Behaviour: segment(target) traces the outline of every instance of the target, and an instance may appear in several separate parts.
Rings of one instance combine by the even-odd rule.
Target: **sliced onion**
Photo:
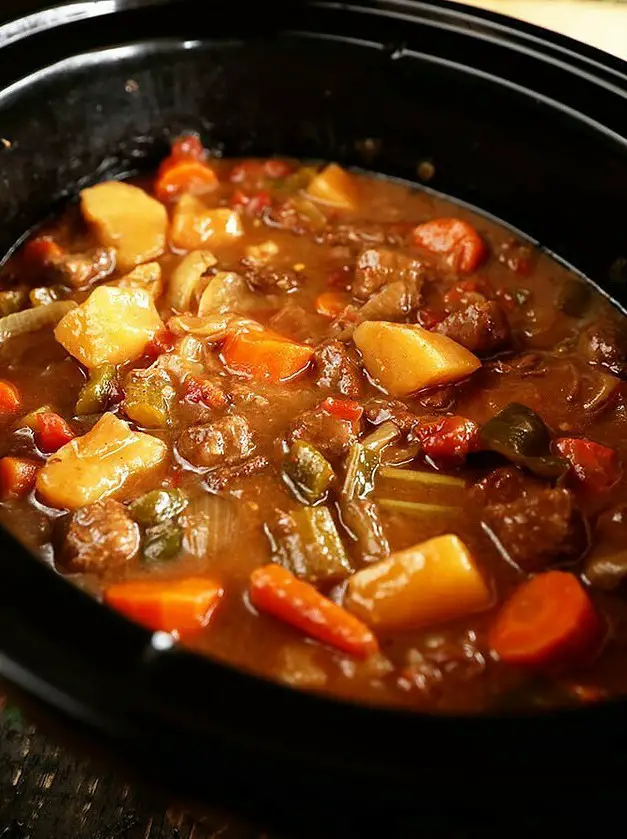
[[[183,539],[183,547],[186,552],[200,559],[212,558],[229,549],[234,536],[237,519],[236,506],[232,500],[215,495],[206,493],[201,496],[191,500],[181,517],[184,532]]]
[[[217,314],[200,316],[188,315],[173,316],[168,322],[168,327],[176,336],[193,335],[213,343],[224,340],[228,334],[237,331],[262,330],[261,325],[255,321],[230,314]]]
[[[56,325],[66,313],[75,308],[77,304],[73,301],[58,301],[45,305],[23,310],[0,318],[0,343],[12,338],[37,331],[43,328]]]

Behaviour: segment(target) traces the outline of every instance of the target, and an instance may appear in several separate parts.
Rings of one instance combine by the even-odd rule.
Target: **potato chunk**
[[[81,206],[84,217],[94,226],[101,244],[116,248],[118,269],[129,270],[141,263],[155,258],[163,252],[166,243],[167,221],[167,214],[163,205],[136,186],[116,181],[109,181],[81,191]]]
[[[106,284],[117,288],[132,289],[140,289],[148,292],[153,299],[157,299],[163,292],[164,287],[161,267],[158,262],[150,262],[138,266],[130,272],[119,278]]]
[[[190,250],[201,247],[210,241],[211,246],[218,246],[229,242],[243,235],[243,228],[239,214],[234,210],[222,207],[209,209],[200,199],[185,193],[178,202],[174,211],[170,233],[170,238],[173,245],[183,250]]]
[[[100,286],[94,290],[84,303],[66,314],[55,328],[55,337],[69,353],[90,369],[104,363],[116,364],[137,358],[143,351],[146,344],[164,327],[149,292],[139,289],[128,289],[109,286]]]
[[[410,548],[394,553],[387,559],[362,569],[349,578],[344,606],[370,625],[384,631],[403,630],[426,627],[488,609],[493,603],[493,594],[477,568],[465,544],[456,535],[448,534],[434,538]]]
[[[164,442],[148,434],[132,431],[127,424],[110,413],[106,413],[88,433],[71,441],[59,449],[47,462],[37,477],[36,490],[44,502],[52,507],[75,509],[108,497],[124,500],[142,488],[142,484],[155,476],[165,464],[168,454],[168,447]]]
[[[354,343],[362,353],[364,364],[369,374],[392,396],[401,397],[424,388],[452,383],[468,376],[481,366],[479,359],[469,351],[446,336],[434,333],[412,324],[399,324],[381,321],[366,321],[356,328],[353,335]]]
[[[345,210],[355,210],[357,202],[357,190],[355,182],[350,174],[336,164],[330,164],[312,179],[307,188],[307,194],[312,198]]]

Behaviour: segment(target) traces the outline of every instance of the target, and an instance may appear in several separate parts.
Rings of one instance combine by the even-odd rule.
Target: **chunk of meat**
[[[406,278],[391,282],[372,295],[358,310],[357,317],[358,321],[371,320],[381,320],[394,321],[403,320],[420,305],[421,299],[419,285],[416,281],[410,278]]]
[[[220,466],[230,466],[240,463],[253,453],[255,446],[252,432],[246,419],[238,415],[231,415],[220,419],[212,423],[187,428],[179,437],[178,446],[179,453],[194,466],[209,468]]]
[[[523,571],[533,572],[553,564],[576,560],[585,552],[588,542],[586,525],[570,490],[544,488],[530,491],[514,500],[501,503],[490,504],[484,509],[482,518],[484,524],[500,545],[505,556]]]
[[[119,568],[134,559],[138,552],[140,544],[140,532],[138,526],[129,515],[124,505],[111,499],[104,499],[79,509],[73,513],[66,538],[66,562],[68,569],[74,572],[82,572],[101,574],[113,569]]]
[[[461,385],[452,385],[436,388],[420,397],[419,401],[421,406],[430,411],[437,412],[448,412],[454,409],[463,384]]]
[[[361,254],[358,260],[353,285],[353,295],[359,299],[366,300],[388,283],[400,280],[409,280],[414,287],[419,291],[425,276],[425,267],[423,261],[402,252],[383,247],[366,248]]]
[[[542,483],[531,477],[515,466],[504,466],[493,470],[474,484],[471,489],[471,496],[479,505],[492,505],[513,502],[523,495],[528,489],[532,491],[544,488]]]
[[[240,270],[251,289],[265,294],[278,291],[283,292],[289,292],[300,286],[305,280],[305,275],[301,272],[283,268],[279,269],[275,267],[252,262],[249,258],[243,261],[243,269]]]
[[[625,376],[627,372],[627,332],[621,324],[607,320],[603,320],[591,324],[580,333],[577,348],[592,363],[600,365],[606,368],[616,375]]]
[[[319,406],[303,412],[294,420],[288,433],[288,440],[290,444],[297,440],[304,440],[312,444],[328,459],[336,459],[346,455],[351,445],[357,441],[357,436],[354,429],[353,423],[329,413]]]
[[[320,340],[324,334],[326,327],[319,316],[305,309],[298,304],[290,300],[269,320],[269,327],[281,335],[292,340],[304,343],[310,343]]]
[[[213,492],[220,492],[228,488],[233,483],[240,479],[257,474],[267,469],[270,464],[269,460],[263,455],[257,455],[241,463],[229,466],[221,466],[211,471],[207,477],[206,481],[206,485],[209,490]]]
[[[379,425],[390,420],[398,427],[401,432],[408,432],[419,422],[419,418],[409,410],[403,402],[396,400],[392,400],[381,397],[374,397],[366,402],[364,406],[364,415],[369,422],[375,425]]]
[[[316,384],[321,388],[331,390],[352,398],[358,397],[361,393],[363,381],[362,371],[357,358],[355,351],[338,340],[331,340],[319,347],[314,354],[314,367]]]
[[[510,330],[508,321],[500,305],[494,301],[487,301],[472,303],[464,309],[449,314],[445,319],[435,326],[434,331],[448,336],[477,355],[490,355],[507,345],[510,339]]]

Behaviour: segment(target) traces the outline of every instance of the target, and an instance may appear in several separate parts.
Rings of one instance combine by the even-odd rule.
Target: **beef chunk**
[[[450,385],[434,389],[423,395],[421,394],[419,399],[420,405],[430,411],[439,412],[447,412],[452,411],[455,407],[460,389],[463,385]]]
[[[357,312],[358,321],[371,320],[381,320],[396,321],[403,320],[420,305],[421,298],[418,284],[412,278],[405,278],[390,283],[384,286],[370,297]]]
[[[199,467],[231,466],[241,462],[251,455],[255,447],[252,434],[247,421],[244,417],[237,415],[231,415],[211,423],[187,428],[181,435],[178,442],[178,449],[181,455],[192,464]]]
[[[425,271],[424,264],[416,258],[398,251],[383,247],[367,248],[361,254],[358,260],[353,286],[353,293],[356,298],[366,300],[388,283],[400,280],[409,280],[412,287],[419,291],[423,281]]]
[[[383,224],[371,222],[361,222],[359,223],[335,224],[328,225],[318,237],[320,241],[332,246],[357,246],[367,244],[376,245],[385,243],[387,239],[387,233],[386,228]]]
[[[627,373],[627,332],[622,326],[615,322],[607,320],[603,320],[591,324],[580,334],[578,342],[578,349],[588,360],[606,368],[616,375],[623,376]]]
[[[478,355],[489,355],[502,348],[510,341],[510,331],[508,321],[501,307],[497,302],[486,300],[485,301],[472,303],[464,309],[451,313],[435,327],[434,331],[447,336]]]
[[[543,490],[543,483],[527,475],[520,469],[514,466],[504,466],[493,470],[473,485],[471,489],[471,495],[476,502],[481,505],[492,505],[512,502],[524,495],[526,491]]]
[[[320,341],[327,330],[327,324],[322,322],[323,319],[292,301],[288,301],[277,313],[273,315],[269,322],[270,327],[282,335],[296,341],[310,343]]]
[[[395,423],[401,432],[408,432],[418,423],[419,419],[416,415],[411,412],[403,402],[396,400],[392,400],[381,397],[375,397],[367,401],[364,407],[364,414],[367,420],[374,425],[378,425],[390,420]]]
[[[294,420],[288,434],[290,444],[296,440],[302,439],[310,443],[329,459],[336,459],[346,454],[351,445],[357,441],[357,436],[351,423],[330,414],[321,408],[317,407],[303,412]]]
[[[274,292],[288,292],[300,286],[305,280],[305,274],[289,269],[278,269],[269,265],[259,265],[245,260],[240,270],[252,290],[266,294]]]
[[[318,348],[314,355],[314,367],[317,385],[322,388],[332,390],[346,396],[354,398],[360,395],[362,388],[362,372],[355,351],[338,340],[331,340]]]
[[[580,557],[587,547],[587,529],[571,493],[564,489],[543,488],[529,491],[515,500],[487,505],[483,512],[483,522],[500,543],[504,552],[511,561],[524,571],[533,572],[555,563],[574,561]]]
[[[219,467],[211,471],[208,476],[206,481],[206,485],[209,490],[213,492],[219,492],[226,489],[237,480],[257,474],[265,470],[269,467],[269,461],[264,455],[258,455],[236,465]]]
[[[140,532],[138,526],[129,515],[123,504],[110,499],[105,499],[79,509],[72,515],[66,539],[65,550],[67,568],[72,571],[100,574],[112,569],[118,568],[132,560],[137,554],[140,544]]]

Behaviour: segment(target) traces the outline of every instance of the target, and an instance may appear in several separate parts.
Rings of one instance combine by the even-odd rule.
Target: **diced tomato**
[[[65,251],[49,237],[43,236],[31,240],[24,246],[23,253],[24,259],[29,263],[36,266],[49,265],[64,257]]]
[[[455,308],[469,303],[476,299],[476,295],[481,295],[488,297],[492,297],[492,290],[487,281],[477,278],[463,280],[457,283],[445,293],[443,300],[446,309]]]
[[[265,209],[272,206],[272,200],[270,194],[266,191],[260,191],[252,195],[248,195],[238,188],[232,195],[230,205],[235,209],[241,208],[245,210],[246,214],[252,217],[260,217]]]
[[[176,345],[177,339],[175,335],[168,329],[164,329],[155,336],[145,347],[144,354],[150,359],[155,359],[161,355],[172,351]]]
[[[331,318],[335,318],[339,316],[350,302],[350,298],[347,294],[337,291],[325,291],[316,298],[315,305],[317,313],[325,317]]]
[[[18,390],[15,385],[5,380],[0,380],[0,418],[14,413],[21,406],[21,398]]]
[[[320,407],[327,413],[340,419],[348,421],[354,426],[358,424],[363,414],[364,410],[362,406],[356,401],[347,399],[338,399],[333,397],[329,397],[322,402]]]
[[[5,500],[22,497],[28,493],[34,484],[40,464],[32,459],[7,456],[0,459],[0,499]]]
[[[47,452],[54,452],[70,441],[76,436],[66,421],[56,413],[44,411],[35,415],[33,422],[33,427],[35,432],[38,445],[41,450]]]
[[[186,159],[190,159],[200,161],[205,161],[207,157],[207,153],[202,144],[200,137],[194,133],[190,133],[179,137],[174,140],[171,147],[170,158],[176,161]]]
[[[571,465],[570,475],[581,488],[592,494],[602,492],[612,487],[621,478],[622,470],[616,451],[610,448],[590,440],[578,438],[561,438],[556,441],[556,446],[561,455],[569,461]]]
[[[234,166],[230,174],[230,182],[239,184],[254,178],[257,179],[263,176],[264,170],[264,166],[261,162],[253,160],[246,160]]]
[[[469,224],[459,219],[451,218],[440,218],[418,225],[414,230],[413,236],[416,244],[433,253],[447,256],[447,262],[452,269],[465,273],[470,273],[476,270],[488,253],[485,244],[475,229]]]
[[[417,313],[417,321],[424,329],[430,330],[443,320],[443,316],[430,309],[423,309]]]
[[[265,162],[263,167],[267,177],[273,180],[276,180],[284,178],[291,174],[294,170],[294,166],[286,161],[278,159],[270,159]]]
[[[187,376],[184,385],[185,391],[184,396],[185,400],[191,403],[198,404],[202,403],[210,407],[218,409],[227,407],[228,403],[228,399],[222,388],[208,379],[202,380],[192,376]]]
[[[412,435],[421,443],[423,454],[435,461],[454,462],[461,461],[472,452],[477,451],[479,442],[479,428],[472,420],[458,416],[453,416],[420,423],[413,428]]]

